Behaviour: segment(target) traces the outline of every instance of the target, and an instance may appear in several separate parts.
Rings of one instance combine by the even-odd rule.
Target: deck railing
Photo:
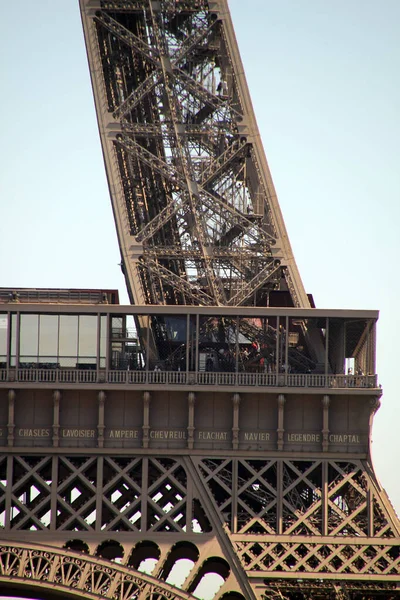
[[[158,385],[187,385],[257,387],[290,387],[313,388],[378,388],[377,375],[344,375],[264,373],[205,372],[201,371],[195,372],[168,371],[120,370],[107,371],[103,370],[57,369],[40,369],[19,368],[15,369],[0,369],[0,383],[12,384],[14,382],[22,383],[75,384],[105,384]]]

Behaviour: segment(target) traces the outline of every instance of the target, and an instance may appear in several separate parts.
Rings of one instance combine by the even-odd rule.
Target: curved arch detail
[[[160,600],[196,600],[193,596],[184,591],[144,573],[100,558],[43,545],[16,543],[0,543],[0,585],[15,590],[19,587],[21,591],[39,589],[45,593],[62,594],[67,597],[120,600],[129,600],[138,596],[144,600],[154,598],[154,594],[159,594]]]

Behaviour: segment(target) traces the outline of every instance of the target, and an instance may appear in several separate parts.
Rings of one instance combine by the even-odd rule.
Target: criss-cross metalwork
[[[230,573],[223,541],[214,541],[219,527],[229,536],[228,555],[234,553],[244,574],[251,579],[268,578],[263,597],[267,598],[283,577],[288,587],[294,576],[307,580],[327,579],[327,585],[319,585],[318,593],[325,593],[340,578],[340,590],[351,589],[356,581],[386,592],[389,599],[398,579],[400,560],[397,524],[393,513],[382,501],[377,484],[362,461],[312,459],[206,458],[147,456],[50,456],[24,454],[0,458],[0,468],[3,482],[8,472],[12,485],[0,489],[0,505],[5,513],[4,537],[13,541],[0,547],[0,582],[6,583],[14,579],[24,581],[26,585],[51,583],[58,590],[71,586],[96,598],[149,599],[155,585],[160,598],[189,598],[196,588],[200,574],[205,572],[211,555]],[[184,557],[195,563],[182,588],[172,590],[166,583],[176,561]],[[154,558],[155,565],[152,578],[130,570],[138,567],[144,558]],[[57,532],[62,546],[43,548],[47,530]],[[37,531],[33,548],[19,540],[21,533]],[[103,560],[120,557],[120,567]],[[226,582],[237,587],[233,571]],[[236,590],[235,595],[218,597],[241,598]]]
[[[112,290],[3,290],[1,294],[0,417],[0,589],[2,593],[117,600],[191,600],[202,595],[201,586],[206,582],[214,600],[398,600],[400,591],[400,527],[397,516],[373,472],[369,444],[372,422],[380,397],[375,366],[375,325],[378,314],[322,312],[311,307],[297,270],[260,139],[229,14],[227,0],[79,0],[102,145],[125,277],[132,304],[148,306],[120,307]],[[54,302],[71,304],[62,310]]]
[[[81,4],[101,134],[122,257],[122,264],[131,298],[137,304],[268,305],[270,291],[283,290],[289,293],[294,306],[309,306],[291,251],[256,125],[227,6],[226,0],[207,2],[190,1],[92,2],[81,0]]]

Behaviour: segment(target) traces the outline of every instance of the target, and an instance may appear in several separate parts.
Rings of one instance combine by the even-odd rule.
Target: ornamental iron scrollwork
[[[48,583],[54,592],[61,592],[81,598],[82,596],[101,599],[109,598],[113,600],[133,600],[139,597],[144,600],[153,600],[156,596],[158,600],[195,600],[192,595],[167,583],[158,580],[148,575],[121,565],[111,563],[96,557],[72,557],[61,549],[42,547],[33,548],[23,543],[19,544],[15,543],[8,545],[3,543],[0,549],[0,590],[7,590],[7,585],[12,586],[14,591],[17,585],[21,587],[21,593],[38,589],[42,586],[48,589]]]

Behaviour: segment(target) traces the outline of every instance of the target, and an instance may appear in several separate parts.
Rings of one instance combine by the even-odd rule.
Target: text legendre
[[[288,442],[319,443],[321,440],[321,436],[320,434],[310,433],[288,433],[287,436],[287,440]]]

